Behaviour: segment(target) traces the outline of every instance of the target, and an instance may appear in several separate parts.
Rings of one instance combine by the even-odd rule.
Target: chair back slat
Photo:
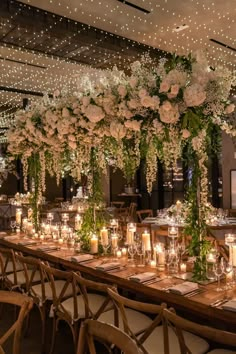
[[[95,354],[97,353],[95,349],[94,340],[102,341],[107,347],[107,343],[114,347],[114,345],[118,348],[125,354],[141,354],[141,352],[133,340],[128,335],[117,328],[111,325],[94,320],[87,320],[82,323],[80,333],[77,354],[85,353],[87,344],[90,354]]]
[[[108,293],[114,302],[117,308],[121,315],[121,318],[123,322],[124,331],[130,336],[134,339],[137,344],[145,354],[149,354],[144,347],[143,344],[147,338],[151,335],[155,328],[162,323],[163,319],[163,311],[166,306],[165,304],[159,305],[144,303],[126,298],[120,295],[113,289],[108,289]],[[128,318],[126,314],[126,308],[130,308],[136,311],[145,313],[154,314],[155,316],[154,320],[140,333],[134,333],[131,328]],[[164,326],[163,329],[164,331]]]
[[[110,286],[111,289],[112,285],[105,284],[96,282],[95,281],[84,278],[79,274],[77,273],[73,273],[74,278],[77,285],[80,289],[81,293],[82,294],[85,306],[85,314],[87,318],[89,317],[95,319],[95,320],[100,318],[99,317],[103,312],[108,310],[109,309],[114,309],[114,307],[111,303],[111,301],[107,291]],[[91,309],[89,298],[89,290],[92,290],[93,292],[100,293],[104,296],[104,300],[102,301],[100,306],[95,311]]]
[[[64,312],[65,316],[70,319],[70,315],[62,304],[65,299],[68,293],[68,297],[73,297],[73,308],[74,318],[78,318],[78,308],[76,299],[77,295],[80,291],[76,286],[74,280],[72,271],[66,271],[60,270],[46,264],[42,264],[42,267],[49,282],[51,287],[54,311],[58,311],[56,310],[59,309]],[[65,281],[63,285],[59,292],[57,290],[57,280]]]
[[[196,335],[211,341],[215,343],[226,345],[231,347],[236,348],[236,333],[233,333],[221,330],[196,323],[181,317],[175,313],[174,309],[164,309],[163,315],[165,320],[166,324],[173,327],[177,336],[181,350],[181,353],[188,354],[192,354],[191,349],[187,345],[184,338],[183,331],[191,332]]]

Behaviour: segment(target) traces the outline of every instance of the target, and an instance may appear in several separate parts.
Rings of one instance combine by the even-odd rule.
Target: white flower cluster
[[[151,137],[158,155],[169,165],[175,162],[181,154],[181,150],[187,140],[191,141],[195,150],[199,149],[203,140],[201,128],[210,121],[217,125],[230,134],[235,136],[236,132],[232,126],[227,123],[227,114],[231,114],[234,110],[234,105],[227,101],[233,77],[227,71],[217,70],[210,70],[204,57],[198,53],[195,62],[189,61],[188,69],[178,61],[175,67],[169,70],[164,59],[157,66],[147,57],[132,64],[130,68],[130,77],[116,69],[100,73],[98,81],[87,75],[81,79],[80,91],[73,97],[60,96],[58,91],[50,103],[48,97],[39,104],[31,106],[27,111],[18,111],[16,115],[16,125],[8,132],[9,152],[13,155],[24,156],[23,162],[27,165],[27,160],[36,152],[40,154],[42,176],[44,180],[46,168],[52,174],[59,174],[67,161],[67,169],[72,171],[73,176],[80,177],[82,172],[88,170],[90,152],[92,147],[99,147],[99,162],[103,169],[106,156],[119,167],[126,165],[122,161],[122,147],[124,142],[128,140],[131,152],[133,146],[134,154],[129,154],[133,160],[135,152],[135,166],[139,165],[140,153],[137,148],[140,142],[145,140],[148,146]],[[201,124],[197,127],[190,120],[198,114]],[[154,176],[154,168],[149,164],[150,175]],[[153,165],[155,160],[149,156],[149,161]]]

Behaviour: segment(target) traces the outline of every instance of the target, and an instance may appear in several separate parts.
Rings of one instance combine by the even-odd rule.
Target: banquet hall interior
[[[0,354],[104,354],[108,353],[145,354],[236,354],[236,49],[236,8],[235,0],[26,0],[0,0],[0,283]]]

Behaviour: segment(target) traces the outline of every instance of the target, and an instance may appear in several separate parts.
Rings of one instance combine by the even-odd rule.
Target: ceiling
[[[78,80],[82,72],[90,71],[97,75],[97,71],[115,65],[122,68],[148,50],[152,57],[164,56],[164,52],[176,52],[180,54],[187,54],[198,49],[205,49],[211,65],[223,65],[232,69],[236,69],[236,0],[128,0],[23,0],[19,1],[11,0],[0,0],[0,113],[0,118],[0,126],[5,125],[13,108],[21,106],[23,98],[27,97],[31,100],[37,99],[45,92],[51,93],[57,89],[63,89],[71,92],[76,91]]]

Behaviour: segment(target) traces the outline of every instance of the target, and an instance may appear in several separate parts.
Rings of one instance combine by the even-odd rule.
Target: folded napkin
[[[79,255],[71,257],[71,261],[75,262],[80,263],[90,260],[94,258],[94,256],[90,254],[83,254]]]
[[[170,288],[169,287],[169,291],[174,293],[177,294],[183,295],[188,294],[188,293],[198,289],[198,284],[196,283],[186,281],[180,284],[174,286]]]
[[[150,272],[144,272],[146,273],[142,273],[131,276],[130,277],[129,279],[136,282],[142,283],[150,280],[156,278],[156,273]]]
[[[37,250],[45,252],[50,251],[57,250],[57,247],[55,246],[41,246],[37,248]]]
[[[118,268],[122,265],[118,262],[112,262],[110,263],[106,263],[96,266],[96,269],[103,271],[107,271]]]
[[[233,299],[229,301],[222,305],[222,308],[225,310],[233,311],[236,312],[236,299]]]
[[[3,237],[4,240],[12,240],[19,239],[19,236],[17,235],[11,235]]]
[[[33,245],[37,243],[37,241],[33,240],[24,240],[26,241],[21,241],[17,243],[20,245],[24,245],[25,246],[29,245]]]

